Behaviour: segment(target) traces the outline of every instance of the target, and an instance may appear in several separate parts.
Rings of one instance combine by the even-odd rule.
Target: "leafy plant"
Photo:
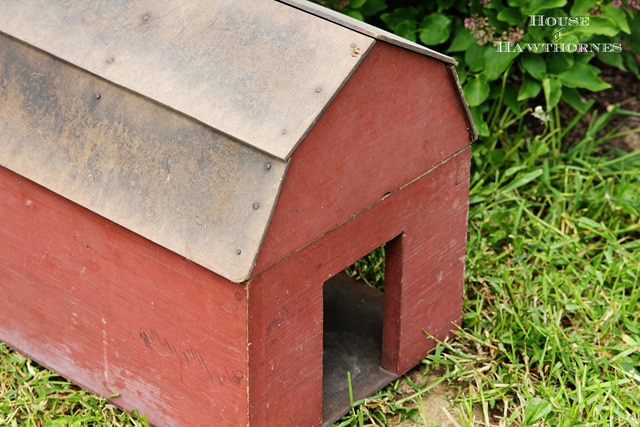
[[[364,257],[358,260],[352,265],[346,269],[346,272],[349,276],[366,283],[370,286],[380,290],[384,290],[384,281],[385,265],[384,261],[385,257],[385,246],[383,245]]]
[[[458,71],[464,93],[480,136],[489,136],[497,103],[500,108],[505,106],[517,114],[527,108],[527,103],[544,104],[547,114],[562,100],[579,112],[587,111],[579,90],[598,91],[611,87],[599,78],[600,70],[594,59],[640,76],[640,72],[634,54],[640,53],[640,20],[637,16],[640,4],[637,0],[586,0],[570,4],[565,0],[475,0],[401,1],[388,5],[382,0],[321,1],[357,18],[385,27],[400,36],[451,55],[459,62]]]

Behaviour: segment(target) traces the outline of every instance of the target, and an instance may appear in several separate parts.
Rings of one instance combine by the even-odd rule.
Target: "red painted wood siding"
[[[457,92],[444,64],[439,61],[377,41],[371,51],[292,156],[291,163],[270,225],[254,270],[254,275],[378,200],[470,144],[470,133]]]
[[[469,163],[468,148],[408,185],[373,205],[251,280],[249,284],[250,376],[252,402],[263,403],[252,407],[251,424],[262,426],[303,425],[320,425],[322,410],[322,286],[325,281],[381,244],[401,235],[388,249],[389,271],[385,288],[385,312],[383,338],[383,364],[388,369],[400,374],[416,365],[435,344],[423,332],[424,330],[442,340],[454,329],[452,322],[460,320],[466,239]]]
[[[120,393],[114,402],[127,409],[138,408],[154,424],[165,426],[246,425],[248,414],[247,300],[245,287],[230,282],[84,209],[5,169],[0,167],[0,339],[88,389],[104,396]]]

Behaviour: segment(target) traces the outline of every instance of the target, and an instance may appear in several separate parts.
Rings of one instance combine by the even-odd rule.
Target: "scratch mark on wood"
[[[102,333],[103,355],[103,372],[105,385],[107,388],[109,383],[108,366],[108,339],[106,327],[107,323],[106,319],[103,314],[101,318],[102,326]]]
[[[222,378],[214,376],[209,369],[205,361],[201,355],[197,352],[195,352],[195,356],[205,369],[208,375],[212,381],[218,380],[217,381],[221,384],[219,385],[223,385],[223,381]],[[193,354],[193,353],[190,349],[189,351]]]
[[[142,339],[145,344],[146,347],[150,350],[152,350],[151,344],[150,343],[149,338],[145,332],[141,331],[139,334],[140,338]]]
[[[224,371],[215,372],[211,370],[200,352],[190,347],[179,351],[168,339],[161,337],[155,329],[151,328],[150,332],[140,331],[138,335],[146,348],[160,356],[164,357],[175,356],[179,365],[181,382],[183,381],[185,368],[194,363],[200,366],[204,370],[211,381],[223,386],[227,383],[241,384],[245,373],[241,370],[224,368]]]

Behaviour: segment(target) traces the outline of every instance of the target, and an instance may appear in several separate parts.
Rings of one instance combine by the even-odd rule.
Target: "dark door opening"
[[[323,291],[324,311],[323,379],[323,425],[330,425],[350,410],[350,398],[348,372],[350,376],[354,402],[373,394],[397,378],[397,375],[382,368],[382,353],[384,294],[378,280],[377,289],[361,280],[357,280],[342,272],[325,282]],[[351,266],[351,272],[360,263],[371,265],[371,254]],[[384,249],[378,248],[373,254]]]

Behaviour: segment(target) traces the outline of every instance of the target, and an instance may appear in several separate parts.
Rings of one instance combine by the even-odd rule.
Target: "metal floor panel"
[[[399,377],[381,367],[383,311],[383,293],[349,277],[345,274],[341,273],[327,281],[324,286],[324,343],[323,366],[323,425],[330,425],[350,410],[350,403],[347,373],[350,371],[354,400],[358,400],[373,394]]]

